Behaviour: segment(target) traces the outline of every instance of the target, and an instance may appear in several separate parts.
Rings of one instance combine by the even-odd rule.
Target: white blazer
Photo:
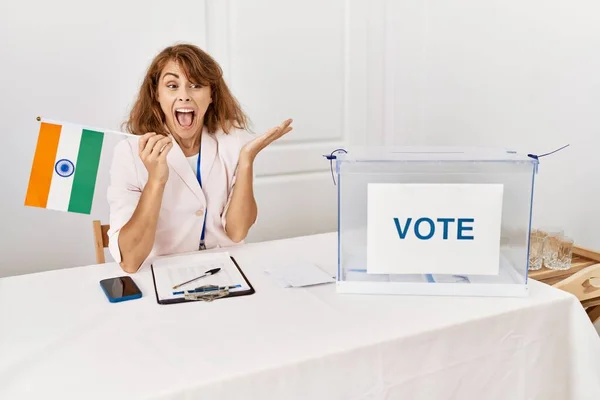
[[[201,141],[201,173],[202,189],[197,180],[196,173],[175,140],[167,158],[169,169],[169,176],[165,188],[158,221],[155,242],[149,255],[142,265],[147,264],[155,256],[174,254],[198,250],[206,208],[205,244],[207,248],[224,247],[234,245],[225,232],[225,219],[235,181],[235,174],[240,151],[244,144],[253,139],[251,134],[243,130],[233,130],[228,135],[220,131],[214,134],[209,134],[205,127]],[[110,173],[110,182],[107,192],[110,216],[109,220],[110,228],[108,232],[110,253],[117,263],[121,263],[121,255],[118,243],[120,229],[129,221],[137,205],[148,178],[148,173],[138,153],[139,136],[122,140],[115,146]]]

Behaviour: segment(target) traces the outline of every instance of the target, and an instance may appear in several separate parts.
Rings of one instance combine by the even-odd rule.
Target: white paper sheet
[[[265,272],[272,276],[275,279],[284,287],[301,287],[334,282],[336,280],[315,264],[310,262],[297,260],[290,263],[283,264],[276,267],[265,270]]]
[[[497,276],[499,272],[500,236],[504,187],[500,184],[444,184],[370,183],[368,187],[367,258],[367,273],[384,274],[409,274],[478,275]]]
[[[185,291],[191,291],[198,287],[205,285],[209,285],[228,286],[230,292],[244,291],[251,289],[248,285],[238,269],[231,259],[228,252],[220,253],[193,253],[193,254],[159,258],[152,263],[154,271],[158,296],[162,300],[178,298],[182,298]],[[214,268],[221,268],[221,270],[216,274],[201,278],[175,289],[172,287],[197,277]]]

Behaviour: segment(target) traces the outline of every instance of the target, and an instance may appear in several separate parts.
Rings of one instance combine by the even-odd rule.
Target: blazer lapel
[[[218,146],[216,138],[212,135],[207,133],[205,128],[202,138],[201,145],[201,171],[202,181],[203,185],[209,181],[209,177],[213,167],[216,160],[217,150],[217,146]]]
[[[173,139],[173,146],[167,157],[168,163],[200,201],[203,205],[206,202],[205,197],[200,187],[196,176],[186,158],[186,157],[178,143]],[[203,160],[201,160],[202,164]]]

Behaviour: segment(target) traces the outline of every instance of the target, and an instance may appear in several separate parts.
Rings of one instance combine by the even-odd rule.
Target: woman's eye
[[[201,88],[201,85],[197,84],[191,84],[191,87],[195,89],[197,89]]]
[[[167,84],[167,87],[171,89],[175,89],[177,86],[174,84]]]

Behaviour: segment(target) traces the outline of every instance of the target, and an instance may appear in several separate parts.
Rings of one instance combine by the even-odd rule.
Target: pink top
[[[193,169],[175,140],[168,155],[169,175],[165,188],[158,221],[155,242],[151,252],[142,267],[155,256],[198,251],[204,218],[204,210],[207,209],[205,237],[206,248],[224,247],[237,244],[229,239],[225,231],[225,218],[235,181],[235,174],[240,151],[244,144],[253,139],[251,134],[243,130],[234,130],[227,135],[221,131],[209,135],[205,127],[201,142],[201,172],[202,190],[197,180],[195,166]],[[120,141],[115,147],[110,174],[110,182],[107,193],[110,212],[109,223],[109,251],[116,262],[121,262],[121,256],[118,244],[119,231],[130,219],[137,205],[148,178],[148,173],[138,154],[138,136]]]

